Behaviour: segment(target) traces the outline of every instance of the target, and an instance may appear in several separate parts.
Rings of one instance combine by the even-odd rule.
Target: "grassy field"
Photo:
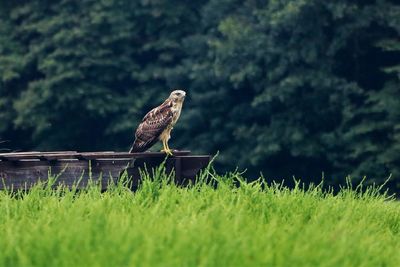
[[[38,186],[28,193],[13,194],[0,191],[0,266],[224,266],[400,266],[400,204],[370,190],[364,193],[358,193],[354,190],[344,189],[336,196],[329,193],[323,193],[318,186],[304,191],[300,186],[292,190],[277,185],[264,187],[262,182],[242,183],[239,188],[233,186],[233,179],[239,178],[235,173],[222,177],[214,175],[213,179],[219,181],[217,190],[203,181],[189,188],[182,188],[169,184],[166,177],[158,174],[156,182],[146,178],[140,189],[135,194],[121,184],[102,194],[97,186],[92,186],[83,191],[52,190]]]

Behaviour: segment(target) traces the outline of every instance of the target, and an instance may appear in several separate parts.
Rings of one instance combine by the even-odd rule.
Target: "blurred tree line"
[[[206,1],[118,0],[30,0],[2,1],[0,5],[0,139],[10,141],[1,145],[12,149],[69,150],[127,150],[133,140],[133,131],[145,113],[164,99],[173,88],[187,89],[188,95],[180,121],[174,130],[171,147],[213,154],[220,151],[217,165],[223,170],[231,170],[237,166],[248,169],[249,175],[256,175],[261,171],[268,178],[296,177],[319,181],[323,171],[327,182],[342,181],[348,173],[356,177],[368,176],[370,181],[381,182],[393,174],[390,186],[400,188],[400,10],[395,1],[345,0],[329,1],[307,0],[210,0]]]

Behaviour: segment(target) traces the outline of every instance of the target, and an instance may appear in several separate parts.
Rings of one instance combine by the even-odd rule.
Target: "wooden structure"
[[[148,171],[158,166],[166,159],[165,166],[167,172],[175,171],[175,181],[181,184],[185,184],[190,180],[194,180],[199,171],[207,166],[210,161],[210,156],[206,155],[190,155],[190,151],[175,151],[174,156],[166,158],[165,153],[157,152],[131,153],[107,151],[105,152],[54,151],[56,152],[29,152],[7,153],[0,153],[0,189],[29,189],[33,185],[39,181],[46,181],[50,174],[57,177],[56,184],[62,184],[70,187],[76,183],[78,188],[84,188],[90,179],[94,181],[100,181],[104,190],[110,182],[116,182],[123,171],[127,170],[128,174],[133,179],[133,187],[136,187],[140,178],[140,169],[147,168]]]

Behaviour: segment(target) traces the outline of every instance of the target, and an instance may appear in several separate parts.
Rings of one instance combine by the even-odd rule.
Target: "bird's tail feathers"
[[[132,144],[132,146],[129,151],[129,153],[139,153],[144,151],[136,141]]]

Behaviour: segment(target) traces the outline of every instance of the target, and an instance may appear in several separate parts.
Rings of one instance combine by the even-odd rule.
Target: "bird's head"
[[[183,102],[185,98],[186,94],[186,92],[182,90],[176,90],[172,91],[169,97],[169,99],[171,99],[175,101],[176,102]]]

